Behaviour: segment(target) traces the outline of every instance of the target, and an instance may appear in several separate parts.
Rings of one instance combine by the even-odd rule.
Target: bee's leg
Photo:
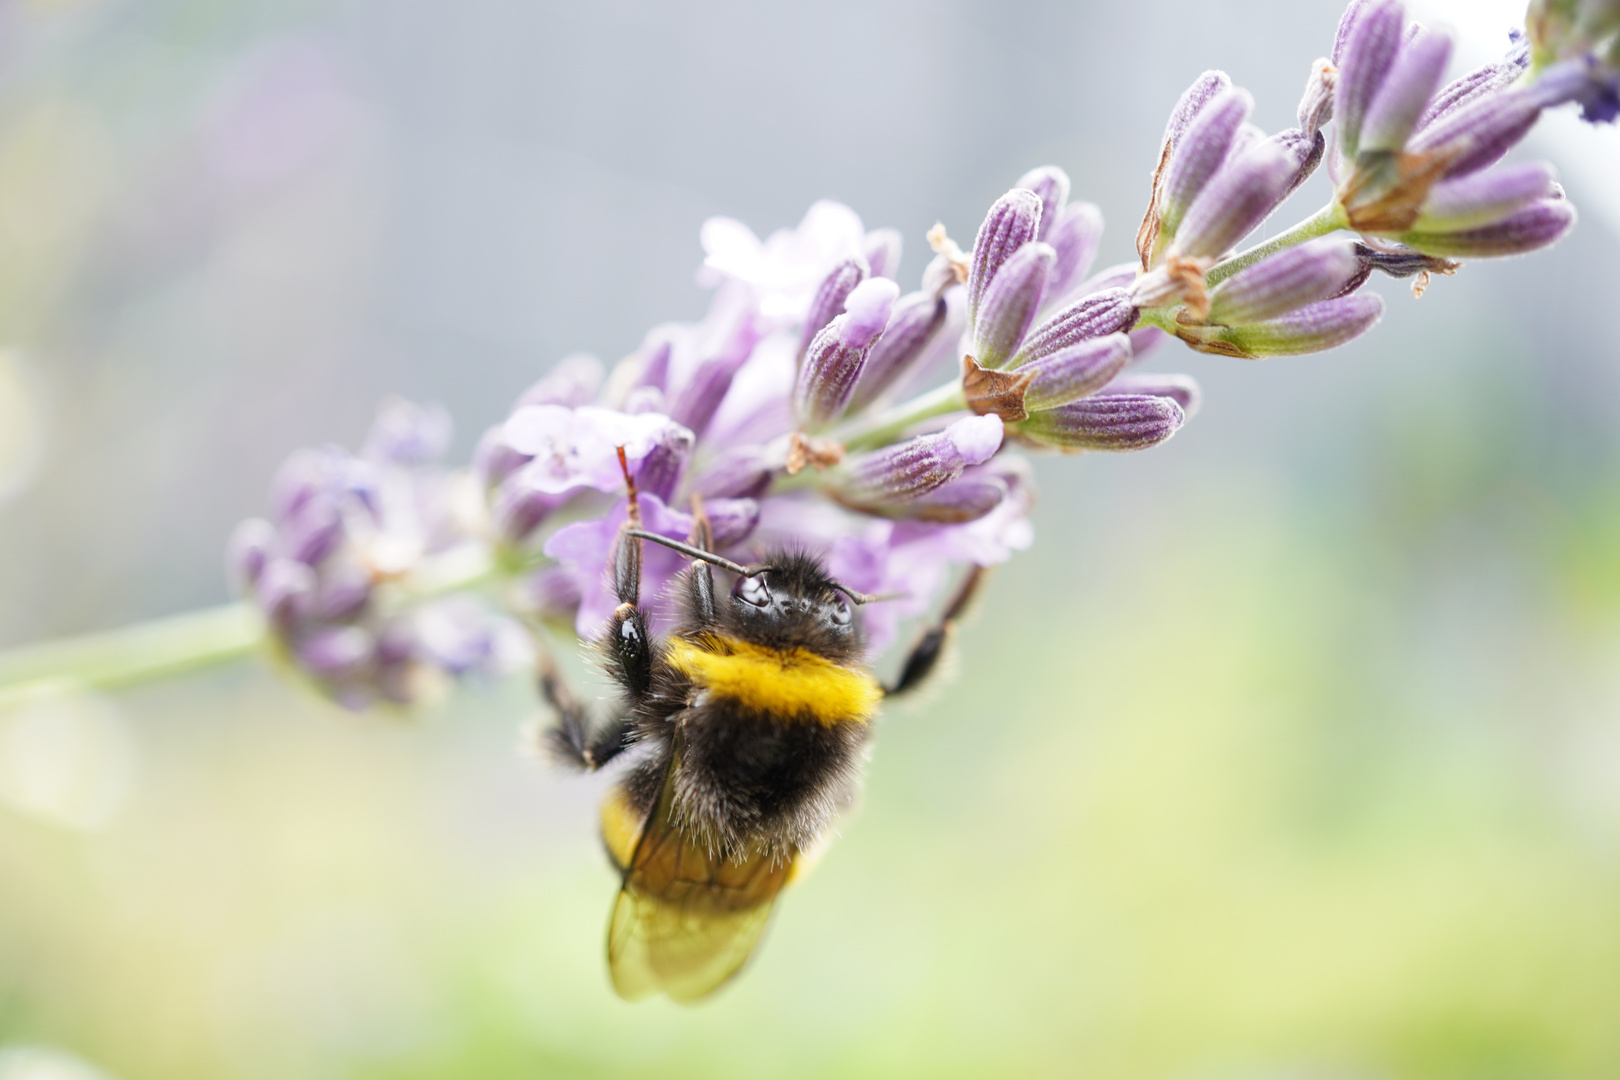
[[[915,690],[926,681],[935,669],[955,626],[971,603],[987,571],[984,567],[974,566],[969,571],[946,606],[937,622],[923,634],[906,658],[898,678],[893,685],[885,688],[886,696],[895,696]]]
[[[598,727],[557,670],[550,656],[542,652],[539,662],[539,688],[544,699],[557,713],[557,721],[543,732],[543,744],[554,762],[587,771],[593,771],[608,763],[629,745],[630,725],[628,715],[622,715],[610,723]]]
[[[712,625],[716,618],[716,605],[712,569],[708,563],[698,559],[693,559],[689,573],[689,602],[691,619],[695,625],[707,627]],[[703,508],[701,497],[695,494],[691,500],[694,522],[688,543],[704,551],[713,551],[713,535],[712,526]]]
[[[621,529],[614,551],[613,578],[618,603],[601,644],[607,656],[609,673],[622,685],[632,706],[650,693],[652,681],[653,647],[645,611],[640,604],[640,584],[643,550],[643,541]],[[628,468],[624,450],[620,446],[618,453],[628,490],[627,528],[639,528],[641,524],[636,486]]]

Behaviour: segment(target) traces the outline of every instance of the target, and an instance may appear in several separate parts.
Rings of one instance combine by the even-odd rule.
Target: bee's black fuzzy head
[[[830,576],[819,558],[802,551],[785,550],[770,552],[761,562],[762,569],[736,579],[729,600],[720,602],[717,614],[722,632],[768,648],[788,650],[799,646],[839,663],[858,662],[863,650],[858,617],[849,593]]]

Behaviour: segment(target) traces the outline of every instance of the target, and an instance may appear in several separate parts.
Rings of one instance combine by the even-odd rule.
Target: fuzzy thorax
[[[806,649],[775,650],[727,636],[710,638],[701,645],[681,639],[670,641],[667,656],[669,664],[716,697],[731,700],[751,710],[788,719],[810,718],[828,727],[842,723],[864,723],[873,716],[883,693],[879,685],[868,673],[833,662]]]

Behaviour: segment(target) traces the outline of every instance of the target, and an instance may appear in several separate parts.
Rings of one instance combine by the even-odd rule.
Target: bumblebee
[[[981,571],[972,570],[936,625],[921,636],[892,685],[884,687],[863,666],[863,641],[854,608],[874,600],[833,580],[822,561],[806,552],[773,551],[746,567],[713,554],[709,524],[696,500],[694,533],[686,543],[641,530],[634,483],[626,469],[630,513],[616,545],[612,570],[618,606],[597,642],[601,663],[621,692],[609,716],[592,718],[547,663],[540,674],[541,693],[558,716],[544,736],[555,759],[581,770],[596,770],[626,754],[632,761],[601,807],[602,839],[622,882],[608,925],[608,962],[614,990],[631,1001],[660,991],[684,1003],[709,995],[738,973],[758,944],[778,893],[813,863],[836,815],[853,801],[880,701],[920,685],[935,667],[951,628],[974,593]],[[664,544],[693,560],[674,584],[681,610],[676,630],[662,641],[651,634],[639,591],[643,542]],[[734,575],[729,594],[716,592],[715,567]]]

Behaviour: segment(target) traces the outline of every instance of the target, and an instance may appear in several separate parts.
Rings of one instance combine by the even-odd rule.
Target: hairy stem
[[[1206,275],[1206,282],[1211,287],[1235,273],[1272,254],[1303,242],[1326,235],[1348,226],[1342,207],[1335,201],[1324,207],[1313,215],[1276,237],[1229,258],[1211,268]]]
[[[907,428],[928,419],[967,408],[960,380],[953,381],[896,406],[877,416],[848,424],[833,430],[830,435],[850,451],[877,448],[893,443]]]

